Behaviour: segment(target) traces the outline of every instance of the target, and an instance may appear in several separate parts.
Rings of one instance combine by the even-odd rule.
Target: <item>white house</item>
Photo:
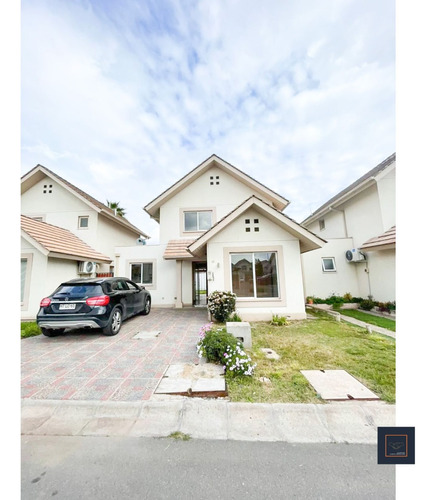
[[[160,224],[160,243],[156,245],[136,246],[117,246],[116,251],[115,272],[145,285],[151,292],[154,306],[179,307],[205,304],[205,294],[217,290],[232,290],[237,296],[236,308],[244,320],[269,319],[275,314],[301,319],[306,317],[301,262],[301,254],[321,248],[326,242],[282,213],[289,201],[219,157],[212,155],[144,207],[147,213]]]
[[[101,262],[98,271],[102,273],[113,271],[116,245],[134,245],[139,238],[149,239],[149,237],[131,223],[124,217],[116,216],[112,210],[102,203],[42,165],[37,165],[21,178],[21,213],[33,219],[48,223],[68,230],[100,253],[109,256],[112,262]]]
[[[80,276],[79,264],[84,262],[104,264],[109,264],[113,259],[96,251],[68,230],[21,215],[21,319],[26,320],[34,320],[38,311],[41,299],[53,292],[60,283]]]
[[[395,301],[395,249],[396,241],[395,198],[395,175],[396,155],[393,154],[324,204],[302,222],[302,226],[320,235],[328,243],[320,249],[303,255],[304,286],[306,296],[314,296],[325,298],[332,294],[339,295],[349,293],[353,296],[366,298],[370,296],[379,301]]]

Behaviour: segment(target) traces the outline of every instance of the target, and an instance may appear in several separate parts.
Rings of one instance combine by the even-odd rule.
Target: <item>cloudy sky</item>
[[[103,202],[107,199],[117,201],[126,209],[128,220],[156,239],[159,226],[142,210],[143,206],[212,154],[216,154],[292,201],[285,213],[300,222],[324,202],[395,151],[395,5],[393,0],[305,0],[272,1],[256,0],[124,0],[23,0],[21,11],[21,175],[41,163]]]

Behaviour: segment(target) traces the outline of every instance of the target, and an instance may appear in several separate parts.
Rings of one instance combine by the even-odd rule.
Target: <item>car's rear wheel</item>
[[[64,328],[60,329],[49,329],[41,327],[41,331],[43,334],[44,335],[48,337],[54,337],[59,335],[63,333],[65,329]]]
[[[145,303],[144,308],[142,312],[143,315],[148,315],[150,313],[151,309],[151,301],[150,297],[148,297],[145,299]]]
[[[117,307],[112,311],[109,322],[108,323],[102,330],[104,335],[111,336],[116,335],[120,331],[122,323],[122,314],[121,310]]]

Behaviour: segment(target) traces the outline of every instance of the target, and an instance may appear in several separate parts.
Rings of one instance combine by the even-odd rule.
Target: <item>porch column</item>
[[[182,300],[182,260],[176,260],[176,279],[177,283],[176,290],[177,295],[176,296],[175,308],[181,308],[183,307]]]

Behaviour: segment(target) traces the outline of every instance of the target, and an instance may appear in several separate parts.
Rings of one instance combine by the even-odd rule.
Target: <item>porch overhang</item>
[[[166,260],[193,260],[193,255],[189,252],[190,251],[186,248],[196,240],[170,240],[167,245],[163,257]]]

